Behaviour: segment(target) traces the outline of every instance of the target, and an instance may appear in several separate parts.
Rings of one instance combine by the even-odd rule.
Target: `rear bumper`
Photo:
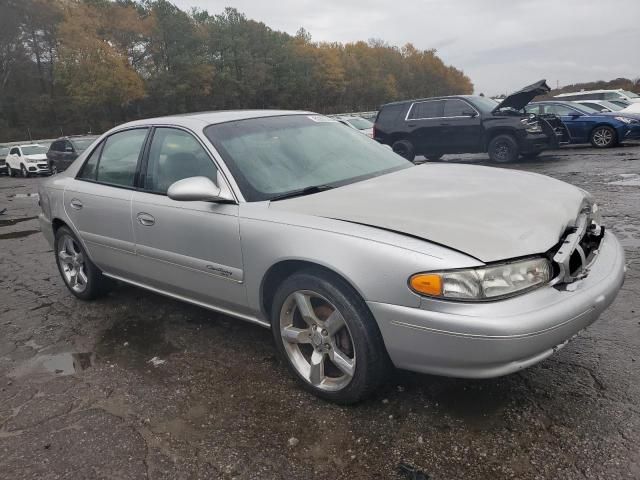
[[[591,266],[588,277],[571,284],[564,290],[548,286],[524,295],[501,301],[482,303],[447,302],[428,300],[422,309],[372,302],[368,304],[380,328],[389,355],[397,367],[413,371],[457,377],[480,378],[496,377],[517,371],[543,360],[562,347],[581,330],[592,324],[613,301],[624,281],[625,264],[623,248],[612,234],[607,233],[602,242],[598,256]]]

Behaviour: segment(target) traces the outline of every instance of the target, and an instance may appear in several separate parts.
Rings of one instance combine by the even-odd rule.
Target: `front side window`
[[[468,117],[474,110],[470,105],[465,102],[461,100],[455,99],[445,100],[444,113],[444,117]]]
[[[578,113],[578,110],[562,105],[551,105],[546,109],[548,113],[552,113],[559,116],[570,116]]]
[[[12,148],[10,152],[11,155],[20,155],[19,153],[19,149],[17,148]]]
[[[205,133],[221,155],[245,197],[249,201],[268,200],[278,196],[313,186],[326,186],[337,187],[412,166],[414,165],[380,144],[371,140],[354,129],[346,128],[338,122],[318,115],[286,115],[281,116],[249,119],[211,125],[205,129]]]
[[[145,189],[157,193],[166,193],[170,185],[181,179],[197,176],[205,176],[217,184],[217,168],[200,143],[190,134],[181,130],[170,128],[157,128],[154,133],[150,148],[147,169],[145,177]]]
[[[417,103],[413,104],[408,118],[416,120],[421,119],[438,118],[443,117],[444,105],[444,101],[440,100],[435,101],[430,101]]]
[[[96,181],[118,186],[133,187],[135,179],[135,174],[139,157],[147,134],[147,128],[128,130],[116,133],[107,138],[98,163],[97,174]]]

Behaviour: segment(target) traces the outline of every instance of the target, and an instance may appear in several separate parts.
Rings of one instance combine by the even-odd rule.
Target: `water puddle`
[[[36,193],[18,193],[16,194],[10,194],[6,196],[9,198],[38,198],[40,194]]]
[[[0,234],[0,240],[13,239],[26,237],[37,233],[40,233],[40,230],[24,230],[26,231],[22,231],[12,232],[4,234]]]
[[[614,182],[608,182],[609,185],[624,186],[635,186],[640,187],[640,175],[636,174],[621,174],[618,176],[622,177],[622,180],[612,181]]]
[[[94,353],[72,353],[67,352],[63,353],[46,355],[39,355],[29,360],[12,371],[8,376],[16,378],[39,374],[70,375],[83,371],[89,368],[93,365],[95,358]]]
[[[0,227],[11,226],[15,225],[19,223],[39,218],[36,216],[29,216],[31,217],[16,218],[14,219],[0,220]]]

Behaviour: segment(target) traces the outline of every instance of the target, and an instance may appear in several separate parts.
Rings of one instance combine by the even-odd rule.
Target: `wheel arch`
[[[350,280],[336,270],[328,266],[312,261],[301,259],[283,259],[272,265],[265,273],[261,281],[260,286],[259,298],[261,311],[265,318],[270,320],[272,303],[278,287],[285,279],[298,272],[305,270],[310,270],[315,269],[340,279],[348,285],[364,300],[365,298],[362,291],[355,286]]]
[[[490,143],[493,139],[499,135],[508,135],[512,137],[516,143],[520,146],[516,132],[516,128],[510,127],[501,126],[499,127],[495,127],[487,131],[485,135],[484,142],[484,151],[487,152]]]

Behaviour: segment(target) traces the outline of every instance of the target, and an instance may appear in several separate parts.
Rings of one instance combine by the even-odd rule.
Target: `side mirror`
[[[167,194],[169,198],[178,201],[209,201],[213,202],[233,200],[227,195],[212,181],[209,178],[200,176],[186,178],[175,182],[168,188]]]
[[[467,116],[473,118],[474,118],[477,116],[477,112],[473,110],[467,110],[462,112],[463,116]]]
[[[577,118],[583,116],[583,114],[579,112],[572,112],[567,116],[569,116],[573,118]]]

